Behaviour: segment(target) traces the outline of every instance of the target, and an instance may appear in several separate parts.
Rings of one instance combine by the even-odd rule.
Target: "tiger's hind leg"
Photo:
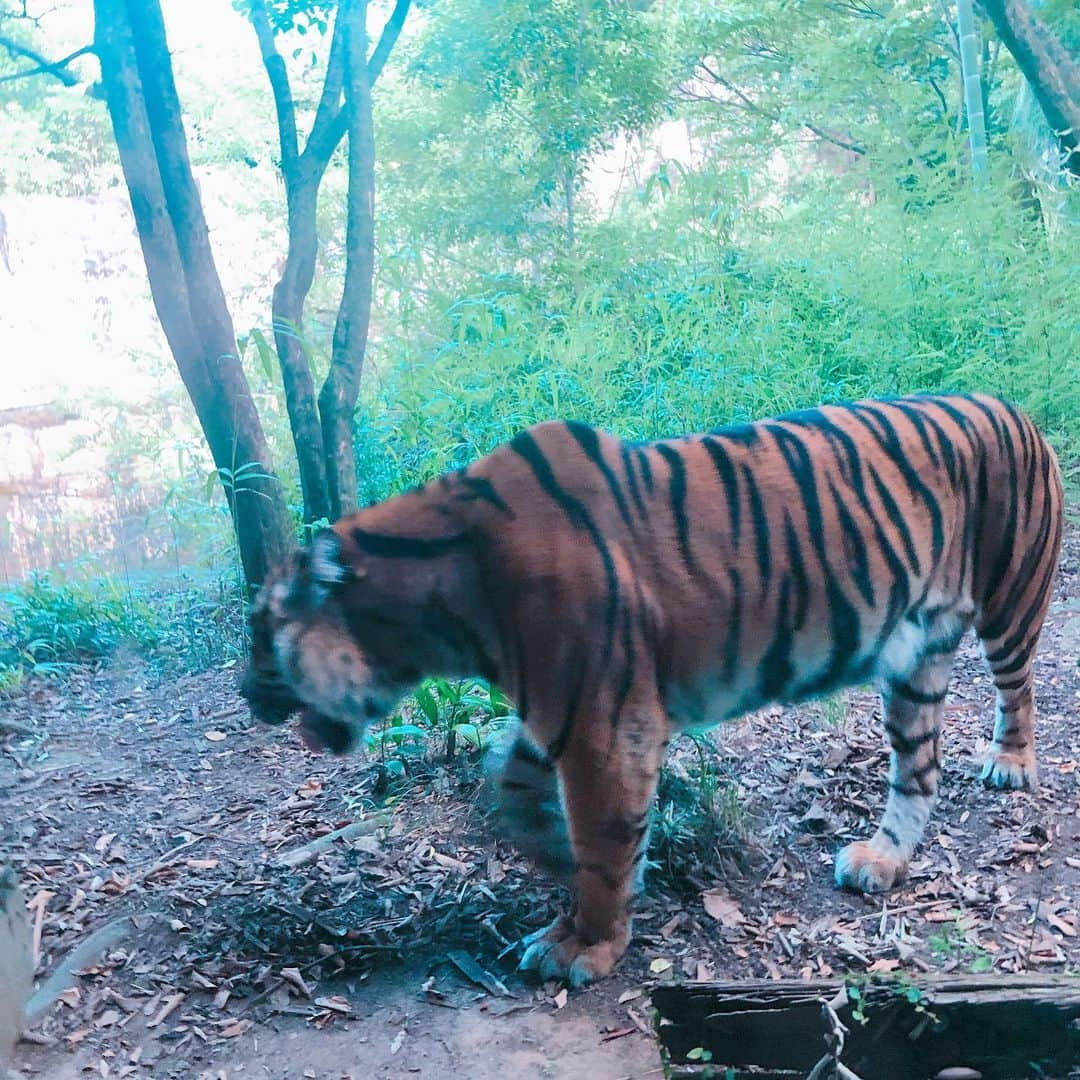
[[[620,713],[617,726],[598,716],[580,716],[574,732],[557,764],[570,828],[575,869],[573,912],[528,937],[519,967],[545,978],[563,978],[576,987],[608,974],[626,950],[632,932],[630,907],[646,848],[649,813],[668,738],[668,718],[657,700],[647,704],[627,702]]]
[[[936,800],[941,766],[940,727],[955,648],[952,641],[938,650],[928,650],[911,673],[902,678],[892,674],[883,680],[882,693],[885,709],[885,728],[892,750],[889,790],[883,818],[875,835],[869,840],[849,844],[838,854],[835,866],[836,885],[867,893],[886,891],[906,876],[910,859],[921,838]]]
[[[1060,553],[1063,523],[1061,482],[1051,449],[1036,435],[1030,445],[1031,470],[1022,491],[1016,481],[1023,513],[1023,526],[1014,503],[1017,532],[1008,561],[997,563],[1001,571],[993,577],[995,584],[984,598],[976,629],[993,676],[997,694],[993,740],[980,778],[990,786],[1001,788],[1035,787],[1037,782],[1033,682],[1033,662],[1052,595],[1052,588]],[[1032,482],[1037,466],[1043,482]]]
[[[1025,645],[1013,651],[1014,655],[994,649],[984,642],[997,692],[993,738],[980,777],[988,786],[1005,789],[1037,788],[1037,765],[1035,747],[1035,711],[1033,687],[1033,659],[1045,611],[1040,616]]]

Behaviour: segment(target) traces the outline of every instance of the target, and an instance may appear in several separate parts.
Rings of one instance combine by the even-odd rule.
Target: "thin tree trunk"
[[[957,0],[957,16],[965,109],[967,114],[973,184],[977,190],[986,187],[988,168],[987,143],[979,60],[980,52],[980,42],[974,19],[972,0]]]
[[[290,425],[299,468],[305,520],[308,524],[332,517],[327,481],[322,433],[319,421],[316,392],[304,336],[304,306],[314,278],[318,248],[316,226],[318,184],[305,181],[288,190],[289,243],[283,274],[273,290],[272,313],[275,341],[280,363]]]
[[[346,66],[345,92],[348,140],[348,188],[346,226],[346,266],[342,297],[334,332],[330,370],[318,399],[332,516],[340,517],[357,509],[357,487],[353,417],[358,396],[370,321],[374,268],[374,139],[370,80],[367,63],[366,0],[343,0],[338,17],[345,20]]]
[[[273,294],[274,332],[299,468],[307,522],[336,516],[328,481],[328,464],[335,456],[325,448],[324,427],[340,432],[341,422],[332,416],[320,418],[309,358],[302,339],[304,305],[314,277],[318,253],[317,206],[319,188],[331,156],[346,133],[350,112],[341,102],[347,63],[347,33],[351,22],[365,15],[349,2],[339,6],[321,98],[306,146],[300,152],[296,124],[295,107],[284,60],[277,50],[265,0],[251,0],[250,16],[274,96],[282,156],[282,174],[288,200],[288,248],[283,272]],[[370,61],[366,61],[369,93],[400,34],[409,8],[409,0],[397,0]],[[363,351],[353,349],[358,390]],[[345,420],[351,441],[354,393]],[[343,379],[331,368],[335,391]],[[345,487],[355,489],[354,474]]]
[[[1080,178],[1080,66],[1045,24],[1034,14],[1023,0],[981,0],[981,6],[993,24],[1004,45],[1013,56],[1040,105],[1065,157],[1064,168]]]
[[[321,427],[319,423],[315,386],[304,338],[304,306],[314,279],[318,252],[317,205],[319,186],[339,138],[323,145],[317,159],[312,148],[322,130],[332,124],[342,91],[343,65],[342,25],[339,20],[335,27],[324,85],[311,138],[303,154],[299,151],[295,107],[284,59],[278,52],[264,0],[253,0],[249,12],[275,101],[281,152],[281,170],[287,198],[288,243],[284,268],[272,296],[273,328],[301,484],[305,520],[308,524],[331,516]]]
[[[237,353],[235,337],[209,243],[208,232],[190,165],[158,0],[95,0],[96,48],[100,58],[107,103],[132,204],[156,310],[225,486],[247,582],[256,586],[288,548],[291,531],[281,486],[272,474],[269,449]],[[240,467],[246,467],[241,482],[234,481]]]

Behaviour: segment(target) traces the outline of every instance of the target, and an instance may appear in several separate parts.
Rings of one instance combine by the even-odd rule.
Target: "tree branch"
[[[344,108],[341,102],[343,92],[346,60],[345,47],[347,9],[346,5],[339,5],[334,27],[323,87],[313,123],[301,158],[306,167],[316,175],[321,174],[345,133]]]
[[[259,44],[261,56],[271,87],[275,105],[282,158],[282,169],[288,183],[295,173],[299,158],[299,152],[294,101],[284,60],[276,48],[274,33],[270,23],[264,0],[251,0],[249,14]]]
[[[1042,20],[1021,0],[981,0],[981,7],[994,26],[1004,46],[1012,55],[1037,99],[1065,157],[1065,168],[1075,176],[1080,176],[1080,67]]]
[[[0,78],[0,83],[5,83],[29,77],[45,74],[55,77],[66,86],[71,87],[81,82],[78,76],[67,70],[68,65],[78,58],[95,51],[94,45],[87,45],[56,61],[51,61],[31,48],[20,44],[4,35],[0,35],[0,44],[13,58],[20,57],[32,60],[37,66]]]
[[[320,163],[323,169],[333,152],[344,137],[348,128],[348,118],[345,105],[338,105],[331,110],[328,103],[336,103],[341,94],[344,69],[343,57],[338,57],[339,68],[335,82],[336,93],[332,96],[327,92],[331,85],[330,73],[335,64],[335,49],[340,47],[339,27],[344,33],[344,20],[339,12],[334,35],[324,91],[304,154],[305,159],[310,153],[313,163]],[[394,9],[386,23],[379,41],[367,64],[369,88],[374,85],[399,37],[412,0],[397,0]]]
[[[755,102],[731,82],[709,67],[707,63],[703,62],[699,65],[714,82],[735,96],[745,110],[776,123],[783,123],[783,117],[764,108]],[[832,135],[813,123],[805,119],[801,119],[796,122],[811,132],[818,138],[846,151],[862,156],[866,154],[866,147],[859,143]],[[712,101],[721,104],[716,98],[708,98]]]
[[[384,27],[378,43],[368,62],[368,75],[369,85],[373,86],[381,73],[390,54],[399,37],[407,15],[411,0],[397,0],[394,9]]]

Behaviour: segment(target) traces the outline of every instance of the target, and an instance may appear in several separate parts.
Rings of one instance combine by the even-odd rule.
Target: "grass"
[[[101,663],[123,648],[156,664],[162,672],[200,670],[243,655],[241,607],[237,592],[228,577],[203,585],[187,574],[139,587],[119,577],[102,576],[90,581],[48,573],[31,575],[25,582],[0,594],[0,693],[12,693],[30,677],[61,677],[74,666]]]
[[[671,754],[660,776],[650,839],[650,861],[670,882],[683,882],[696,876],[702,866],[713,867],[720,865],[719,854],[738,848],[748,829],[746,814],[740,800],[737,782],[726,770],[711,742],[704,736],[684,735],[695,750],[691,755]]]

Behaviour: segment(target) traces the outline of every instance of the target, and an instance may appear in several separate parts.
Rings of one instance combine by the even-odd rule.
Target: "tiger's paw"
[[[525,950],[518,966],[519,971],[536,973],[542,980],[555,979],[566,981],[574,988],[583,986],[610,973],[627,948],[630,932],[628,923],[618,927],[612,937],[588,945],[581,940],[573,920],[567,917],[561,917],[549,926],[527,936],[523,941]]]
[[[837,854],[835,865],[835,882],[838,887],[851,889],[864,893],[876,893],[888,891],[905,877],[908,869],[907,862],[880,850],[873,841],[850,843]]]
[[[1033,753],[1008,751],[992,747],[979,777],[987,787],[1017,790],[1027,788],[1035,791],[1038,785],[1036,760]]]

